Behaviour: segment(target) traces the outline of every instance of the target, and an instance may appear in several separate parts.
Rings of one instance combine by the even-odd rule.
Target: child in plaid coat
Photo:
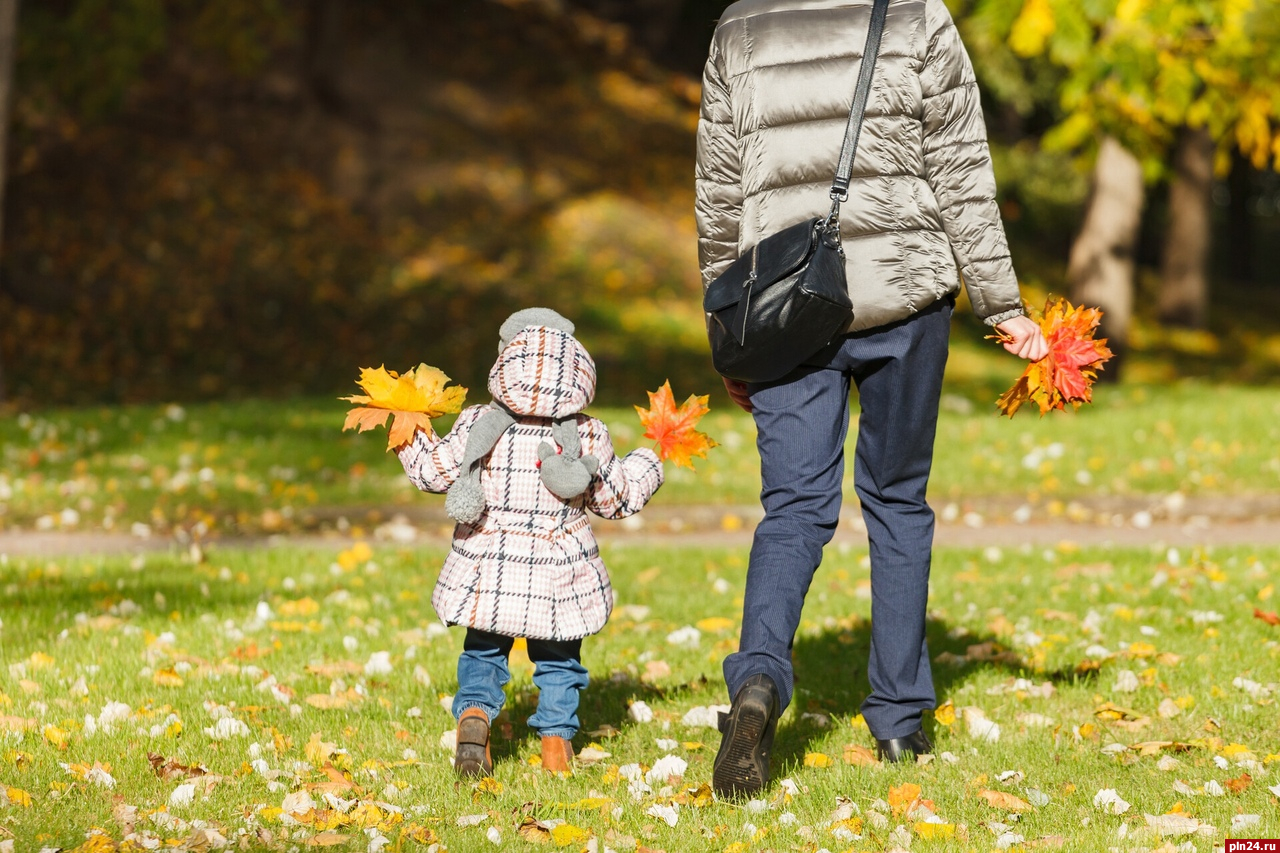
[[[488,776],[492,771],[488,730],[506,700],[503,687],[509,680],[508,657],[516,637],[526,638],[540,700],[528,724],[541,735],[543,768],[568,772],[573,756],[571,741],[578,729],[579,693],[589,682],[580,660],[581,639],[602,629],[613,606],[612,588],[585,511],[615,520],[638,512],[663,483],[663,464],[653,451],[643,447],[617,458],[605,424],[580,412],[594,397],[596,378],[593,360],[573,335],[574,325],[550,309],[532,308],[514,314],[501,326],[499,356],[488,377],[492,403],[465,408],[445,438],[423,430],[396,452],[410,480],[424,492],[447,493],[446,510],[457,522],[452,547],[433,592],[432,605],[445,624],[467,626],[452,711],[458,720],[455,769],[462,776]]]

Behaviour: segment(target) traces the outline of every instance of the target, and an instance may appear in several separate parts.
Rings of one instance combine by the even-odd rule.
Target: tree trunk
[[[4,245],[4,191],[7,179],[9,111],[12,97],[14,60],[16,51],[16,39],[18,0],[0,0],[0,264],[5,260]],[[6,400],[7,392],[5,381],[3,351],[0,347],[0,404]]]
[[[1169,197],[1170,218],[1162,255],[1160,292],[1157,307],[1159,321],[1164,323],[1191,328],[1202,328],[1206,323],[1208,299],[1207,264],[1211,240],[1211,224],[1213,167],[1216,145],[1207,130],[1184,128],[1180,134],[1175,153],[1174,174]]]
[[[333,114],[341,114],[347,109],[347,103],[338,81],[341,65],[341,56],[343,40],[342,0],[308,0],[305,37],[303,54],[305,82],[310,93],[324,110]]]
[[[1101,336],[1106,336],[1114,356],[1099,377],[1102,381],[1116,381],[1127,351],[1134,300],[1134,252],[1138,236],[1144,199],[1143,177],[1140,163],[1113,137],[1105,137],[1099,149],[1082,228],[1071,249],[1068,267],[1068,278],[1072,301],[1102,308]]]
[[[1253,282],[1255,278],[1254,258],[1255,246],[1252,215],[1250,209],[1252,191],[1253,167],[1248,159],[1236,149],[1232,152],[1231,172],[1228,178],[1229,202],[1227,217],[1227,244],[1229,252],[1229,268],[1235,282]]]

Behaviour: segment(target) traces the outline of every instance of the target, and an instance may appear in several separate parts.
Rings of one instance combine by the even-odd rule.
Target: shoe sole
[[[470,718],[459,722],[457,734],[457,746],[454,763],[455,773],[464,778],[480,778],[492,775],[492,768],[487,760],[486,749],[488,743],[490,727],[483,721],[477,718]]]
[[[769,750],[763,742],[770,724],[771,710],[768,692],[764,689],[749,688],[728,719],[724,738],[713,768],[713,791],[722,797],[737,797],[754,795],[767,785],[769,773]]]

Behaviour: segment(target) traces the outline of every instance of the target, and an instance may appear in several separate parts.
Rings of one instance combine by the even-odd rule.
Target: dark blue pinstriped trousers
[[[851,381],[857,385],[861,409],[854,463],[855,489],[860,499],[870,544],[872,603],[871,647],[868,671],[872,691],[861,708],[870,730],[880,740],[908,735],[921,727],[921,712],[936,703],[924,631],[935,518],[926,499],[953,303],[949,297],[896,324],[843,337],[811,362],[780,382],[750,388],[761,461],[763,518],[755,532],[747,576],[739,651],[724,659],[724,674],[731,698],[752,674],[766,674],[776,683],[785,708],[794,694],[791,649],[807,590],[839,520]]]

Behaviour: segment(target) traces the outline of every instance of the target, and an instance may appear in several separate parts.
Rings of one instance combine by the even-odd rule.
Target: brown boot
[[[571,740],[553,736],[542,736],[541,741],[541,751],[542,767],[545,771],[557,773],[572,773],[572,765],[574,754]]]
[[[487,715],[482,709],[473,707],[464,711],[458,721],[454,767],[459,776],[473,778],[491,776],[493,767],[489,745],[490,725]]]

